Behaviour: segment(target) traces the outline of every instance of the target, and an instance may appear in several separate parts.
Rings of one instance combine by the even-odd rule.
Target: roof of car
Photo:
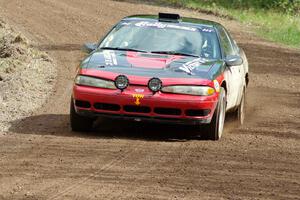
[[[179,21],[177,22],[180,24],[189,24],[205,26],[212,27],[219,25],[221,25],[218,23],[213,21],[201,19],[195,18],[185,17],[181,17]],[[135,20],[152,21],[159,21],[158,15],[131,15],[133,16],[128,16],[122,19],[125,20]]]

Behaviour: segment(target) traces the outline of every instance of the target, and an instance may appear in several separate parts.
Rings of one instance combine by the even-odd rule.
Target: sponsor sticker
[[[197,31],[211,33],[216,31],[212,28],[208,27],[192,27],[181,25],[173,24],[169,24],[160,22],[156,22],[140,21],[141,22],[134,23],[126,22],[122,22],[121,25],[126,26],[130,26],[145,27],[150,27],[154,28],[163,29],[169,28],[174,29],[183,30],[195,32]]]
[[[205,61],[203,58],[198,58],[196,59],[195,59],[182,65],[183,66],[179,67],[179,69],[189,74],[193,74],[193,70],[197,67],[206,62]]]
[[[184,30],[196,32],[194,31],[197,31],[197,29],[193,27],[181,26],[173,24],[167,24],[159,22],[153,22],[155,23],[151,22],[143,21],[141,22],[135,23],[135,26],[140,27],[152,27],[162,29],[168,28]]]
[[[141,104],[140,100],[144,98],[144,95],[142,94],[134,94],[132,95],[135,100],[135,102],[134,100],[135,105],[139,106]]]
[[[214,82],[214,87],[216,91],[216,92],[220,92],[220,86],[218,81],[216,80],[212,81]]]
[[[203,32],[208,32],[209,33],[214,32],[214,29],[208,28],[203,28],[199,30]]]
[[[134,90],[136,91],[135,92],[139,93],[143,93],[144,91],[144,89],[138,88]]]
[[[113,66],[118,64],[117,61],[116,57],[115,52],[110,50],[105,50],[107,51],[103,51],[103,55],[105,60],[105,64],[109,66]]]

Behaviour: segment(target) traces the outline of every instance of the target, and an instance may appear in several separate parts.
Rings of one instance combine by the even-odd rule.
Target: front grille
[[[94,108],[100,110],[115,111],[119,111],[121,109],[120,105],[115,104],[101,103],[95,103],[94,106]]]
[[[151,108],[146,106],[138,106],[130,105],[126,105],[123,107],[124,111],[134,113],[149,113],[151,112]]]
[[[209,109],[190,109],[185,111],[186,116],[191,116],[195,117],[199,116],[200,117],[206,116],[212,111]]]
[[[181,115],[181,110],[176,108],[155,108],[154,111],[156,114],[167,115]]]
[[[86,108],[90,108],[91,106],[91,104],[87,101],[75,100],[75,103],[76,107]]]

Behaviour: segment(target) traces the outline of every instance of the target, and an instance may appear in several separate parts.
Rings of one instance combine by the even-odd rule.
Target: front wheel
[[[245,114],[245,107],[246,95],[246,91],[244,88],[242,95],[241,101],[239,106],[237,110],[237,116],[239,125],[243,125],[244,124]]]
[[[74,105],[74,101],[72,100],[71,99],[70,108],[70,123],[72,131],[77,132],[86,132],[91,131],[91,130],[93,126],[94,119],[92,118],[85,117],[81,116],[76,113]]]
[[[218,103],[213,116],[211,123],[206,126],[204,135],[205,139],[215,140],[219,140],[221,137],[223,132],[225,119],[226,109],[226,93],[223,87],[220,90]]]

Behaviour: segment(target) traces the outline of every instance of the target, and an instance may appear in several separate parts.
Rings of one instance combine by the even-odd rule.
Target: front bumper
[[[90,117],[96,117],[101,116],[105,117],[125,119],[139,121],[154,121],[166,123],[187,124],[205,124],[210,123],[218,101],[218,93],[211,96],[197,96],[173,94],[159,93],[153,94],[146,86],[129,86],[125,91],[105,89],[74,85],[73,94],[74,103],[76,112],[80,115]]]

